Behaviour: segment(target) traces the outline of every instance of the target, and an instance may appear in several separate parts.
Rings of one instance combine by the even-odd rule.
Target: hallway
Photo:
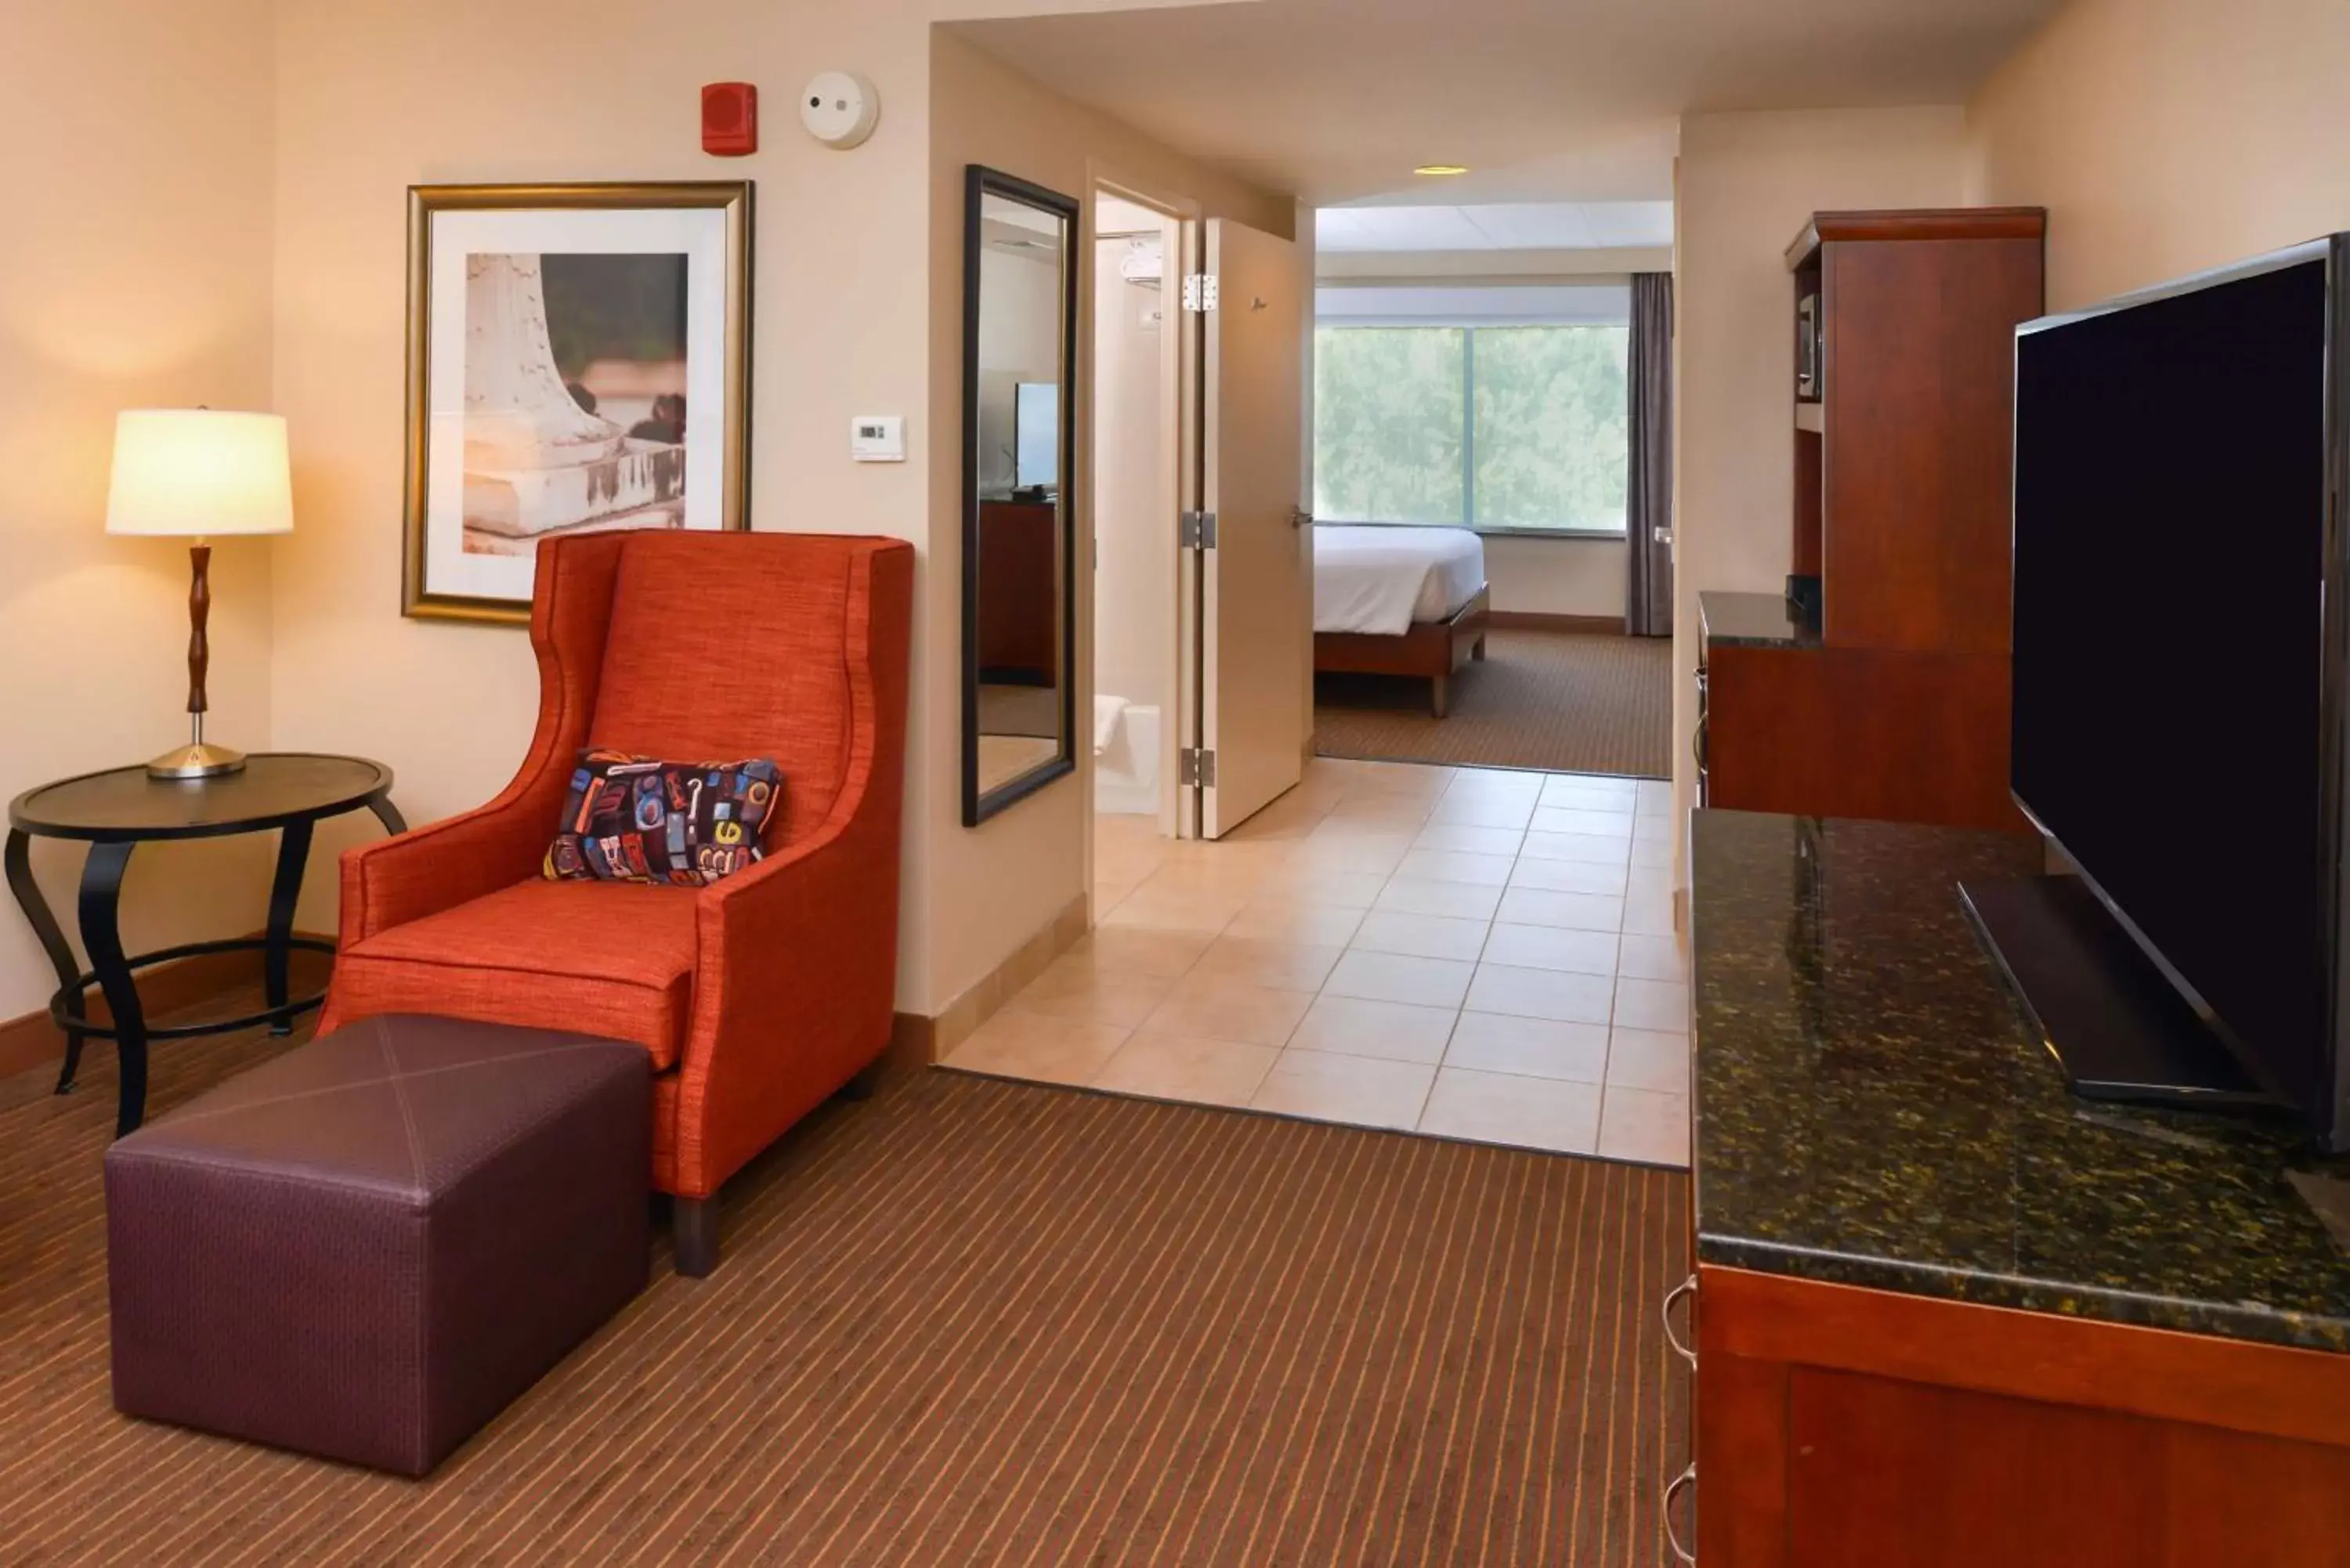
[[[1616,778],[1316,759],[1302,784],[1222,843],[1162,840],[1146,817],[1103,816],[1096,826],[1096,932],[1018,995],[946,1061],[951,1068],[1513,1146],[1678,1166],[1688,1163],[1688,972],[1672,928],[1668,785]]]

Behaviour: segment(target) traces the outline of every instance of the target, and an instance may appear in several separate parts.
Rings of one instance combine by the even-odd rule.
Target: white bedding
[[[1482,540],[1466,528],[1317,524],[1315,530],[1315,631],[1401,636],[1414,622],[1449,619],[1485,586]]]

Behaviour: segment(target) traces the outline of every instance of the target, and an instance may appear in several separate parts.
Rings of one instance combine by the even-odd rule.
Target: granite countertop
[[[2329,1182],[2345,1166],[2320,1162],[2286,1127],[2237,1117],[2118,1106],[2077,1099],[2006,992],[1959,903],[1961,878],[2033,876],[2042,868],[2038,840],[2013,835],[1701,810],[1692,825],[1696,1221],[1701,1262],[1910,1293],[2350,1353],[2350,1258],[2290,1179]]]
[[[1699,595],[1700,618],[1705,639],[1710,646],[1781,647],[1817,647],[1822,643],[1819,625],[1802,619],[1794,605],[1780,594],[1707,591]]]

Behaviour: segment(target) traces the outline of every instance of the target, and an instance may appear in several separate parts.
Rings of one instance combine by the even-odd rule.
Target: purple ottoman
[[[124,1412],[410,1475],[424,1475],[642,1289],[649,1275],[650,1064],[640,1046],[412,1015],[364,1020],[258,1067],[113,1145],[105,1157],[115,1406]]]

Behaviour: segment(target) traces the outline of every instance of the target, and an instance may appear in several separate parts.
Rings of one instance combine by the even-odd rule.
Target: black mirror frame
[[[1081,209],[1076,200],[992,168],[967,165],[963,308],[963,423],[962,676],[962,822],[967,829],[977,826],[1076,771],[1076,530],[1075,525],[1078,302]],[[983,794],[979,775],[979,593],[981,499],[979,327],[984,198],[991,193],[1058,215],[1064,222],[1058,524],[1060,752],[1054,759]]]

